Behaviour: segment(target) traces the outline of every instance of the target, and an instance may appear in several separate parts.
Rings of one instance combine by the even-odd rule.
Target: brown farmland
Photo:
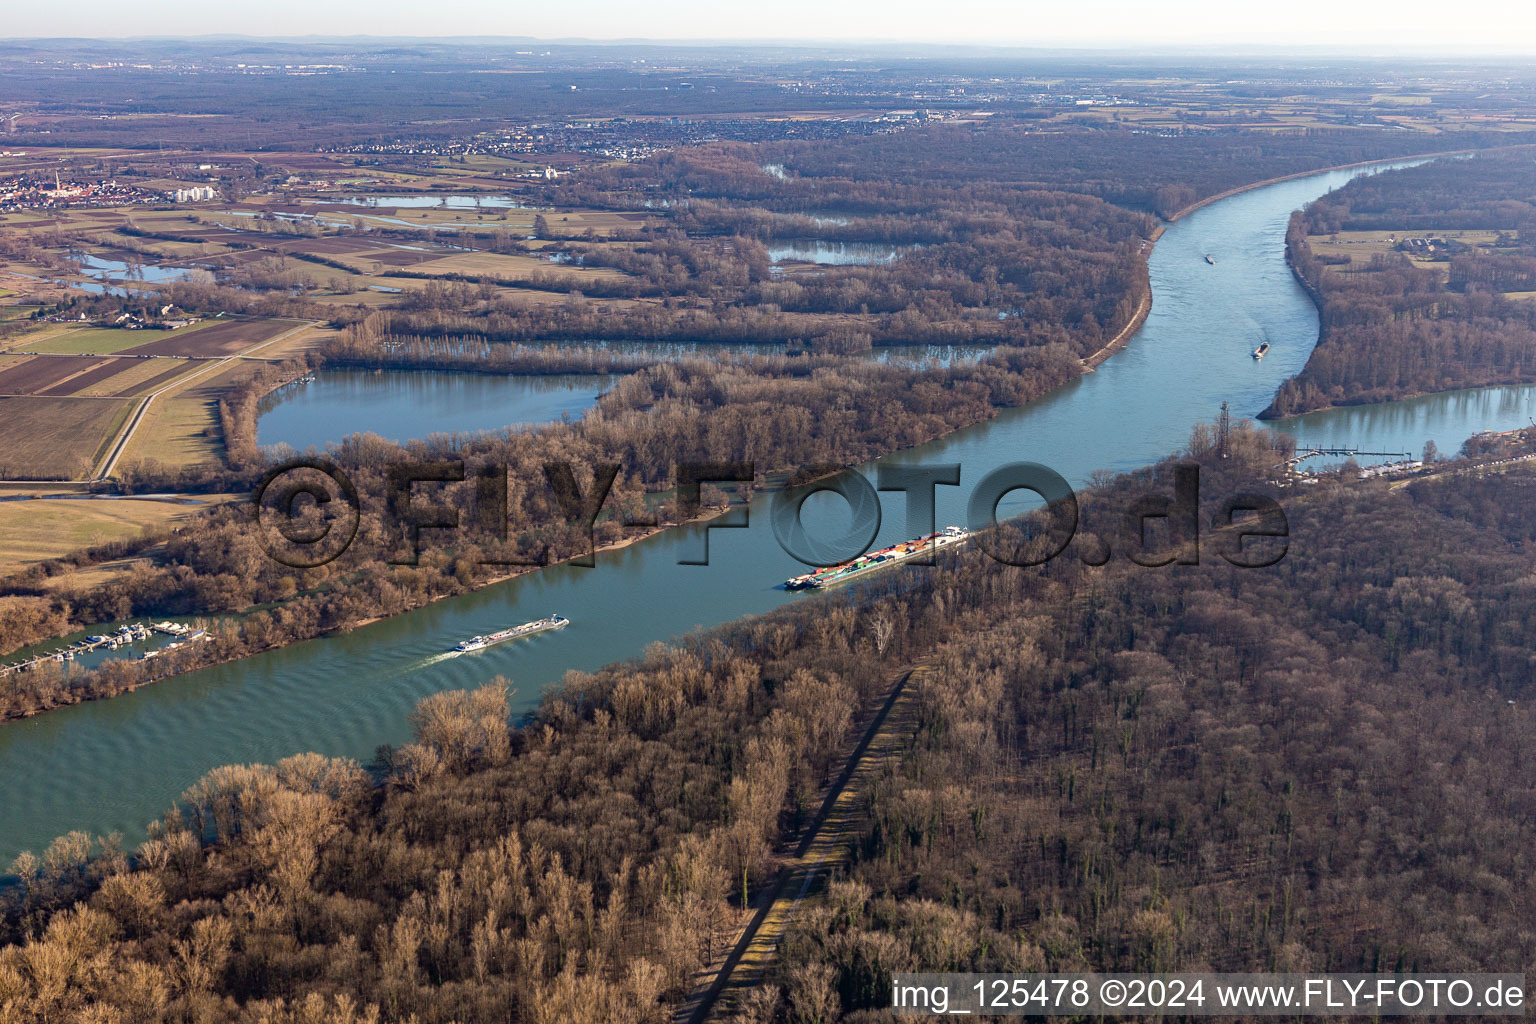
[[[361,240],[339,237],[327,237],[325,238],[296,238],[277,241],[270,245],[271,249],[287,252],[311,252],[321,254],[344,254],[364,251],[379,247],[379,242],[371,240]]]
[[[82,477],[88,472],[113,428],[121,422],[127,403],[115,398],[0,397],[0,477],[12,479],[65,479]]]
[[[114,393],[115,397],[128,397],[153,390],[187,371],[189,367],[185,364],[178,364],[170,369],[138,383],[126,387]]]
[[[420,263],[443,258],[452,254],[446,251],[416,252],[400,251],[370,254],[366,258],[380,264],[397,267],[408,267]]]
[[[129,351],[137,355],[227,357],[250,347],[295,325],[288,321],[248,320],[232,320],[205,327],[183,334],[173,333],[168,337],[137,346]]]
[[[85,372],[70,377],[38,393],[48,397],[61,397],[75,394],[94,384],[104,380],[138,363],[136,359],[120,357],[97,359],[96,364]]]
[[[40,356],[26,359],[0,370],[0,394],[11,395],[39,395],[69,378],[88,370],[102,361],[99,356]]]

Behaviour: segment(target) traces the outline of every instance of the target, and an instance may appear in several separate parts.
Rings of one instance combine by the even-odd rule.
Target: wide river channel
[[[805,569],[776,545],[762,496],[750,508],[751,528],[709,531],[709,566],[678,564],[701,550],[701,528],[674,530],[598,557],[595,568],[555,567],[360,629],[161,682],[138,692],[0,725],[0,872],[21,849],[39,850],[63,831],[121,832],[130,845],[201,775],[221,763],[270,762],[304,750],[368,759],[379,744],[408,738],[407,716],[418,698],[437,691],[474,686],[499,673],[514,681],[518,709],[527,709],[568,670],[589,670],[638,655],[646,645],[804,598],[779,588],[782,580]],[[1132,343],[1092,373],[1047,398],[889,460],[962,463],[962,486],[938,488],[939,524],[962,524],[969,488],[995,466],[1021,460],[1041,461],[1077,485],[1096,469],[1126,470],[1158,460],[1186,443],[1193,423],[1213,420],[1223,400],[1244,417],[1261,411],[1282,381],[1300,370],[1317,338],[1318,316],[1283,261],[1283,236],[1290,212],[1364,171],[1353,168],[1277,183],[1221,200],[1170,226],[1151,255],[1154,309]],[[1473,430],[1522,425],[1531,398],[1523,389],[1505,389],[1485,397],[1439,397],[1309,418],[1302,438],[1416,452],[1430,437],[1450,452]],[[442,654],[460,639],[553,613],[569,616],[569,628],[459,658]],[[902,494],[886,493],[881,544],[908,536]],[[1272,343],[1269,357],[1256,363],[1249,354],[1264,337]]]

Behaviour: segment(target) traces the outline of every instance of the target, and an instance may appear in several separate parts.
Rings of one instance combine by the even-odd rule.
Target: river
[[[556,567],[335,637],[307,642],[228,665],[195,672],[113,699],[69,708],[0,727],[0,865],[70,829],[121,833],[132,845],[184,789],[217,764],[275,760],[303,750],[367,759],[379,744],[408,738],[406,717],[419,697],[442,689],[475,686],[498,672],[514,680],[517,708],[526,709],[569,669],[588,670],[639,654],[647,644],[802,599],[777,584],[804,569],[775,545],[762,497],[750,507],[751,529],[711,529],[709,566],[678,565],[699,552],[702,528],[672,530],[623,549],[598,555],[596,568]],[[1184,444],[1194,423],[1213,420],[1223,400],[1239,415],[1254,415],[1267,405],[1278,384],[1301,368],[1318,335],[1316,311],[1283,262],[1283,236],[1290,212],[1364,171],[1353,168],[1277,183],[1216,202],[1169,226],[1149,261],[1155,302],[1145,325],[1125,349],[1080,380],[1036,403],[890,459],[894,462],[961,462],[962,487],[939,487],[939,524],[962,523],[969,488],[994,466],[1020,460],[1043,462],[1078,484],[1097,469],[1127,470],[1156,460]],[[464,657],[444,658],[441,653],[461,638],[553,613],[570,616],[569,628]],[[885,494],[882,542],[907,536],[901,494]],[[1255,363],[1249,352],[1266,337],[1272,345],[1268,359]],[[1369,424],[1360,424],[1353,441],[1371,444]]]

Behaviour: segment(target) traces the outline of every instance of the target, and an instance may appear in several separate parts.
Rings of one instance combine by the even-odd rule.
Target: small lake
[[[354,433],[370,432],[397,442],[426,437],[434,433],[477,432],[541,423],[582,415],[617,378],[613,376],[578,374],[535,376],[514,376],[427,371],[375,371],[339,369],[318,371],[310,383],[288,385],[263,399],[258,410],[258,443],[264,446],[287,444],[299,450],[337,442]]]
[[[782,356],[791,354],[783,344],[751,343],[704,343],[690,342],[593,340],[559,345],[562,349],[589,348],[650,359],[730,358],[734,355]],[[933,345],[906,344],[878,346],[857,355],[880,362],[919,362],[934,361],[944,365],[977,361],[994,350],[993,346],[980,344]],[[540,347],[540,343],[533,343],[530,347]]]
[[[1267,424],[1296,437],[1299,447],[1358,448],[1375,451],[1402,451],[1418,459],[1426,441],[1433,441],[1443,456],[1454,456],[1468,437],[1483,430],[1499,432],[1530,426],[1536,413],[1536,385],[1511,385],[1438,393],[1382,404],[1335,408],[1275,421]],[[1340,463],[1342,459],[1313,458],[1302,464],[1310,470]],[[1391,457],[1360,455],[1355,460],[1362,466],[1394,461]]]
[[[302,199],[303,203],[317,205],[346,205],[372,207],[425,209],[438,208],[455,210],[496,209],[547,209],[533,206],[511,196],[473,195],[375,195],[361,196],[353,195],[332,197]]]
[[[789,262],[803,262],[831,266],[872,265],[889,264],[916,247],[911,245],[898,245],[882,243],[824,241],[812,239],[786,239],[770,243],[767,247],[768,257],[776,263]]]
[[[855,220],[879,215],[879,211],[869,211],[846,207],[818,207],[773,211],[786,216],[807,218],[819,227],[837,227],[846,226]]]
[[[152,284],[186,280],[192,272],[187,267],[168,267],[140,264],[131,279],[128,274],[129,266],[127,262],[86,253],[76,255],[82,266],[81,273],[104,283],[116,280],[141,282]]]

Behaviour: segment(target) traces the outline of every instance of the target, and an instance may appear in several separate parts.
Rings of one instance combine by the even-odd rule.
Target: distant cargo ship
[[[934,549],[946,547],[964,540],[972,534],[955,526],[949,526],[942,531],[870,552],[855,559],[786,580],[784,586],[788,590],[817,589],[844,582],[861,575],[908,561],[925,553],[931,544]]]
[[[447,653],[456,655],[482,650],[493,645],[550,630],[563,628],[570,623],[568,619],[558,614],[483,636],[476,636],[458,643]]]
[[[1262,359],[1267,353],[1270,347],[1269,342],[1265,341],[1261,345],[1254,350],[1252,354],[1253,359],[1258,360]]]

